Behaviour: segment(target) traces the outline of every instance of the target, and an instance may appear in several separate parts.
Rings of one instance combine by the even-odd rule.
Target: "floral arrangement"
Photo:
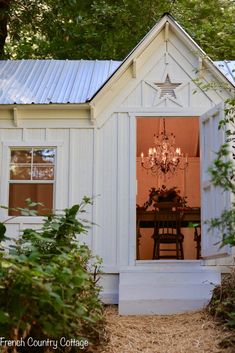
[[[179,204],[182,206],[186,206],[187,200],[186,202],[186,197],[182,197],[180,194],[180,190],[175,187],[169,188],[169,189],[164,185],[161,186],[161,187],[157,189],[153,187],[149,191],[149,200],[144,203],[143,208],[146,209],[153,204],[156,208],[156,204],[162,202],[174,202]]]

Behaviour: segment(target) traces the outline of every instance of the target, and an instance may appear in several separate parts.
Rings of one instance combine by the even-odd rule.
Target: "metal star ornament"
[[[183,83],[175,83],[171,82],[169,75],[167,74],[165,81],[166,82],[160,83],[154,83],[156,86],[160,88],[161,92],[160,94],[160,98],[162,98],[167,95],[173,97],[171,98],[176,98],[175,89]]]

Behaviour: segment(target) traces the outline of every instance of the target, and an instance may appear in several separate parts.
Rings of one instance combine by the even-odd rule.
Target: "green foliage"
[[[0,223],[0,242],[4,240],[5,238],[6,228],[4,224],[2,223]]]
[[[215,228],[219,229],[222,237],[222,246],[227,245],[235,246],[235,205],[233,202],[232,208],[228,210],[223,211],[220,217],[219,218],[215,218],[210,221],[210,227]]]
[[[85,206],[91,202],[85,197],[80,205],[75,205],[59,215],[51,215],[47,217],[41,229],[25,229],[15,245],[10,247],[10,254],[3,250],[0,254],[0,318],[1,336],[15,340],[25,336],[41,340],[50,339],[60,341],[61,337],[78,340],[89,341],[89,349],[98,344],[103,332],[103,324],[102,307],[99,297],[100,288],[97,283],[100,264],[100,260],[92,256],[88,246],[79,242],[76,236],[87,232],[87,225],[78,219],[77,214],[85,211]],[[61,347],[59,351],[74,352],[79,351],[79,347],[70,347],[70,349]],[[5,226],[1,224],[1,238],[5,238]]]
[[[234,339],[235,321],[235,272],[230,273],[232,274],[228,274],[223,277],[221,285],[216,287],[213,292],[212,298],[207,308],[209,313],[215,317],[219,321],[227,326],[227,328],[232,329],[231,334],[227,335],[225,339],[220,342],[220,346],[225,348],[230,347],[234,347],[234,343],[235,343]]]
[[[172,13],[183,27],[185,28],[192,37],[213,60],[224,59],[235,59],[235,53],[234,48],[235,42],[235,29],[234,25],[235,7],[234,1],[226,0],[209,0],[205,1],[195,0],[179,0],[174,2]]]
[[[233,1],[225,0],[177,0],[153,1],[143,0],[44,0],[40,1],[28,0],[6,0],[10,5],[8,12],[2,12],[3,18],[8,20],[8,39],[5,48],[5,52],[2,56],[21,59],[25,58],[90,59],[109,59],[122,60],[137,44],[165,12],[170,12],[206,52],[214,59],[234,59],[235,37],[234,19],[235,15],[235,6]]]
[[[226,136],[226,143],[222,145],[217,153],[217,156],[209,170],[213,184],[222,188],[222,190],[230,192],[233,196],[233,200],[231,206],[229,210],[224,210],[220,216],[220,217],[212,219],[208,222],[211,228],[217,228],[220,230],[222,237],[222,246],[229,244],[234,247],[235,243],[235,177],[235,156],[234,151],[235,147],[233,144],[235,141],[235,125],[234,127],[235,119],[235,99],[233,98],[226,103],[228,103],[228,107],[225,112],[225,117],[221,122],[220,120],[219,129],[224,129]]]
[[[231,193],[234,201],[232,203],[230,209],[224,210],[220,216],[209,221],[210,227],[219,229],[222,236],[222,241],[221,246],[227,245],[235,246],[235,166],[234,162],[235,158],[234,150],[235,134],[234,124],[235,120],[235,98],[228,100],[228,107],[225,112],[225,118],[219,123],[219,129],[224,129],[226,136],[226,144],[222,145],[217,153],[217,157],[209,170],[211,175],[212,182],[223,190]],[[221,285],[215,288],[213,292],[212,298],[208,306],[208,312],[225,324],[231,329],[235,330],[235,272],[232,272],[231,274],[223,278]],[[230,347],[234,347],[234,332],[221,342],[220,346],[224,348]]]

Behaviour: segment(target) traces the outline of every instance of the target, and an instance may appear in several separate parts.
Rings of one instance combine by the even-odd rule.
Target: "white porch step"
[[[208,304],[211,297],[213,288],[220,283],[221,278],[219,271],[210,267],[202,266],[199,261],[189,262],[185,261],[180,262],[176,261],[162,261],[157,263],[143,264],[139,264],[136,266],[123,268],[120,272],[119,283],[119,314],[124,315],[136,315],[171,314],[201,309]]]

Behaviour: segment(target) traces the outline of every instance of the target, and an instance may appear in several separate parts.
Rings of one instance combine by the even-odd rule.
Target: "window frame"
[[[6,141],[2,143],[2,155],[1,168],[2,170],[0,196],[0,205],[9,206],[9,188],[11,180],[10,179],[10,171],[11,151],[12,149],[35,148],[43,149],[46,148],[52,148],[56,150],[55,157],[54,168],[53,193],[53,209],[58,209],[58,203],[61,203],[58,199],[58,192],[62,185],[62,178],[58,176],[60,176],[59,170],[62,170],[61,166],[62,160],[62,148],[63,142],[59,141],[29,141],[25,142],[21,141]],[[8,209],[0,209],[0,215],[2,220],[5,221],[11,219],[11,223],[42,223],[45,216],[8,216]],[[49,180],[44,181],[40,180],[24,180],[15,182],[22,183],[48,183]]]

